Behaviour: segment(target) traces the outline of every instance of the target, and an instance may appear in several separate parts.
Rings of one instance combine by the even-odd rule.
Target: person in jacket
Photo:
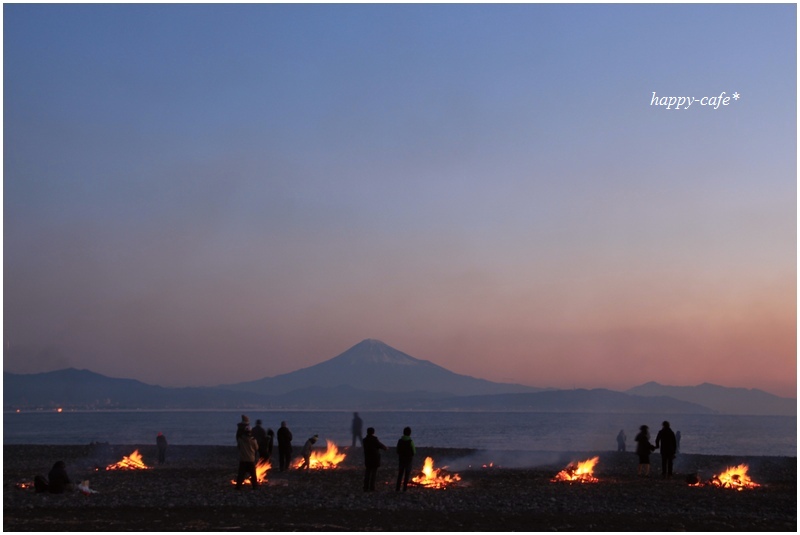
[[[237,425],[236,436],[237,444],[239,436],[247,430],[249,431],[249,417],[243,414],[241,416],[241,420]]]
[[[258,446],[258,454],[259,462],[263,460],[268,459],[267,450],[267,445],[268,439],[266,431],[262,426],[262,422],[260,419],[256,419],[256,425],[252,429],[252,436],[256,439]]]
[[[364,491],[375,491],[375,485],[378,467],[380,466],[380,450],[388,450],[388,447],[381,443],[375,435],[375,429],[369,426],[366,437],[362,440],[362,446],[364,451],[365,465],[366,469],[364,481]]]
[[[655,447],[649,442],[650,438],[648,426],[642,425],[639,432],[634,439],[637,444],[636,453],[639,459],[639,462],[637,470],[637,475],[648,476],[650,471],[650,463],[649,459],[651,452],[655,450]]]
[[[279,454],[279,470],[282,472],[289,469],[290,467],[292,451],[292,447],[291,442],[293,437],[291,432],[287,426],[285,421],[282,421],[279,429],[277,435]]]
[[[302,471],[304,469],[307,470],[310,466],[310,458],[313,451],[313,445],[317,442],[318,438],[317,433],[306,441],[302,449],[301,454],[303,458],[303,464],[299,467]]]
[[[664,421],[661,429],[656,436],[655,447],[660,449],[662,464],[662,478],[671,478],[673,473],[673,463],[677,450],[677,440],[675,434],[671,429],[669,421]]]
[[[403,436],[398,440],[396,449],[399,459],[399,464],[398,475],[396,485],[396,491],[400,491],[401,485],[404,493],[406,491],[411,472],[411,467],[416,450],[413,440],[411,438],[411,427],[404,427]]]
[[[238,434],[237,441],[237,445],[239,456],[239,465],[236,483],[236,490],[240,490],[246,476],[249,475],[253,491],[257,490],[259,486],[256,468],[256,459],[258,448],[257,440],[252,436],[251,429],[247,426]]]

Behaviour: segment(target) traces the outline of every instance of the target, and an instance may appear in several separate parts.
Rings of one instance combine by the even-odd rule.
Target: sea
[[[627,434],[627,450],[634,450],[634,438],[641,425],[649,425],[652,442],[664,419],[670,421],[673,430],[681,432],[680,452],[685,453],[742,456],[797,456],[797,426],[795,416],[744,416],[709,414],[631,414],[435,411],[360,411],[365,428],[374,427],[379,440],[392,447],[406,426],[411,427],[413,441],[421,447],[462,448],[492,451],[528,451],[561,452],[604,451],[617,449],[616,437],[621,429]],[[171,445],[235,445],[235,430],[243,410],[119,411],[53,411],[3,412],[3,444],[84,445],[94,442],[140,445],[154,443],[158,432],[164,433]],[[315,434],[342,447],[352,445],[350,429],[353,413],[346,411],[275,411],[254,410],[246,412],[252,425],[261,418],[263,427],[277,431],[281,421],[286,421],[298,446]]]

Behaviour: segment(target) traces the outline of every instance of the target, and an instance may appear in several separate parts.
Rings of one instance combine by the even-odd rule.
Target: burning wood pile
[[[310,457],[309,464],[311,469],[333,469],[346,458],[346,454],[339,452],[338,447],[330,440],[326,440],[327,444],[327,449],[324,451],[313,451]],[[303,459],[300,459],[296,462],[294,467],[299,469],[303,464]]]
[[[430,457],[426,457],[421,474],[412,478],[412,482],[423,487],[430,488],[444,489],[461,480],[461,477],[457,474],[448,474],[444,472],[444,468],[436,470],[433,466],[434,460]]]
[[[553,482],[568,482],[591,483],[596,483],[600,480],[593,476],[593,470],[599,459],[599,455],[588,460],[571,464],[554,476],[551,480]]]
[[[271,464],[268,460],[262,459],[256,464],[256,475],[258,484],[266,484],[267,480],[267,473],[271,468]],[[231,484],[236,485],[236,479],[231,479]]]
[[[700,487],[706,485],[721,488],[735,489],[739,491],[756,488],[760,486],[759,484],[754,482],[748,475],[749,466],[744,463],[734,467],[730,467],[719,475],[715,475],[704,484],[696,476],[688,482],[690,486]]]
[[[144,463],[141,455],[137,449],[129,456],[123,456],[122,460],[116,463],[107,466],[105,470],[142,470],[151,468]]]

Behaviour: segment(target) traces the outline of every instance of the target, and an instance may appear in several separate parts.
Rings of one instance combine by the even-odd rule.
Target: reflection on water
[[[374,427],[379,438],[392,447],[406,426],[412,427],[415,443],[420,446],[533,451],[595,451],[616,450],[616,434],[623,428],[628,436],[628,450],[634,450],[633,438],[641,424],[657,430],[665,419],[672,423],[672,428],[682,434],[681,452],[698,454],[796,456],[796,418],[783,416],[733,416],[711,415],[623,414],[491,412],[371,411],[358,407],[365,428]],[[235,429],[243,410],[231,411],[169,411],[27,412],[3,414],[4,444],[87,444],[93,441],[121,444],[154,444],[157,432],[163,432],[171,444],[198,445],[235,445]],[[298,446],[315,433],[344,447],[351,444],[350,427],[352,411],[246,411],[252,423],[261,418],[265,427],[277,431],[281,420],[286,420]]]

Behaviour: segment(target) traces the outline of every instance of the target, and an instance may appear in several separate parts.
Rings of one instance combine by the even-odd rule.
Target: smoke
[[[461,471],[491,466],[501,468],[533,468],[549,466],[560,466],[565,463],[568,458],[565,454],[556,452],[537,451],[516,451],[499,450],[495,451],[479,451],[469,456],[450,459],[442,459],[441,463],[437,463],[451,471]]]

